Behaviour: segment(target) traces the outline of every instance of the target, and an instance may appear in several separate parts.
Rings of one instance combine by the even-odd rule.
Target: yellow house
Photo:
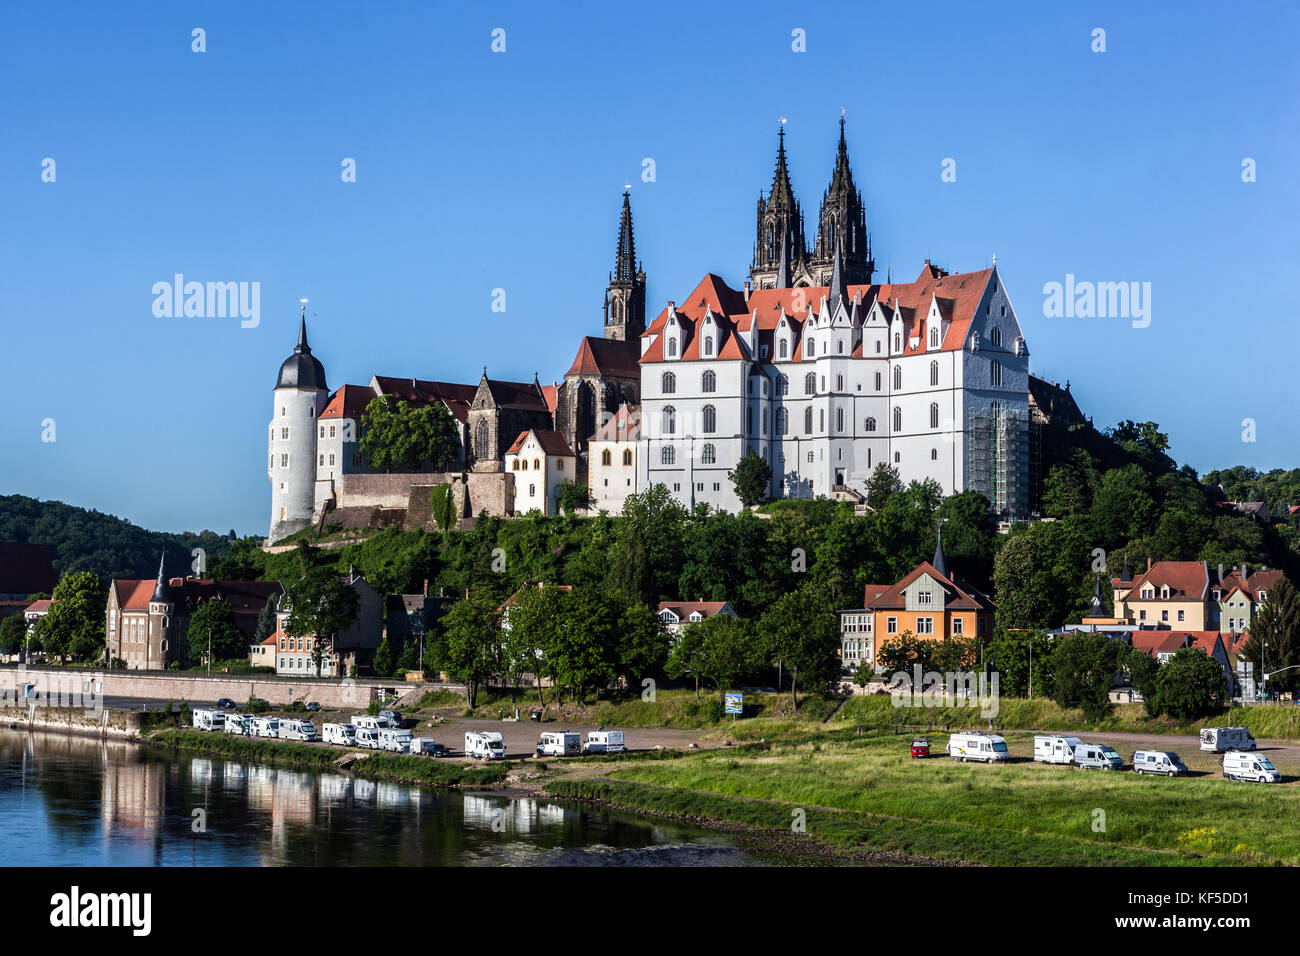
[[[1124,573],[1113,581],[1114,617],[1138,626],[1164,626],[1181,631],[1200,631],[1218,627],[1206,602],[1211,582],[1206,562],[1184,561],[1163,561],[1149,564],[1147,571],[1134,578],[1129,574],[1126,562]]]

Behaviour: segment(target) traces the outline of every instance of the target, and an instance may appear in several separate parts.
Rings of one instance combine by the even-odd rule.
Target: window
[[[662,412],[662,430],[664,434],[675,434],[675,408],[672,406],[666,406]]]
[[[519,460],[519,466],[521,470],[528,470],[529,465],[527,459]]]
[[[902,386],[901,366],[896,365],[893,370],[893,386],[894,390],[901,390]]]
[[[779,342],[779,357],[783,359],[787,358],[788,350],[788,341],[783,337]]]
[[[1177,611],[1177,619],[1180,623],[1185,620],[1184,614],[1186,613],[1181,609]]]
[[[894,462],[898,465],[901,461],[901,453],[896,451],[894,454]]]
[[[886,624],[886,634],[894,634],[898,633],[897,626],[898,628],[898,618],[890,616],[892,617],[887,617]]]
[[[355,469],[361,467],[361,457],[362,457],[360,453],[354,452],[352,455],[352,465]]]
[[[712,356],[713,352],[713,340],[712,336],[706,336],[704,343],[704,356]]]
[[[714,445],[710,443],[706,443],[703,447],[701,453],[701,464],[716,464],[716,449]],[[699,490],[703,490],[702,484]]]
[[[810,357],[815,356],[815,340],[811,336],[808,340],[808,354]]]
[[[563,471],[563,459],[557,457],[556,462],[556,471]]]
[[[939,382],[939,365],[937,361],[932,361],[930,365],[930,386],[938,386]]]
[[[746,390],[748,395],[753,395],[754,391],[754,382],[752,378],[747,380],[746,386],[747,384]]]
[[[842,433],[844,429],[844,414],[843,409],[836,409],[836,429],[837,433]]]
[[[880,372],[876,372],[874,377],[875,389],[876,391],[880,391],[882,387],[882,375]]]
[[[896,433],[901,432],[902,428],[901,408],[896,406],[893,411],[893,428]]]
[[[783,408],[777,410],[776,415],[776,422],[777,434],[783,436],[788,433],[788,411]]]
[[[529,496],[533,498],[536,494],[536,484],[530,484],[529,489]]]
[[[320,454],[318,464],[319,467],[324,467],[325,462],[324,459],[325,458],[324,454]]]
[[[677,342],[676,338],[670,338],[668,342],[668,357],[676,357],[677,353]]]
[[[930,427],[936,430],[939,426],[939,406],[935,403],[931,403],[930,408]]]
[[[319,438],[325,438],[325,426],[321,425],[320,428]]]
[[[825,431],[826,426],[825,413],[825,409],[819,411],[819,431]]]
[[[601,465],[607,467],[612,464],[612,455],[610,449],[604,449],[601,454]]]
[[[714,406],[710,405],[706,405],[703,410],[703,424],[702,429],[704,433],[714,433],[716,430],[716,410]]]
[[[667,465],[671,465],[675,464],[675,448],[672,446],[664,446],[661,451],[661,464]]]
[[[939,331],[937,326],[932,326],[930,330],[930,349],[938,349],[940,344],[939,337]]]
[[[810,407],[805,409],[804,424],[804,430],[805,434],[811,435],[813,430],[812,424],[813,418],[813,409]]]
[[[662,374],[661,383],[661,390],[663,394],[675,394],[675,375],[669,371]]]
[[[864,430],[867,432],[872,432],[876,431],[876,421],[874,417],[866,417],[864,424]]]
[[[934,619],[931,617],[919,617],[916,619],[917,635],[932,635],[934,632]]]
[[[990,341],[993,346],[1002,346],[1002,332],[1000,328],[992,328],[990,335]]]
[[[954,636],[962,635],[964,631],[964,619],[960,617],[954,617],[952,621],[952,632]]]
[[[837,375],[836,380],[836,390],[842,392],[844,389],[844,380],[842,375]]]
[[[535,458],[533,461],[534,470],[541,470],[542,467],[540,459]]]
[[[753,432],[753,408],[746,408],[746,433],[749,434]]]
[[[1161,621],[1169,621],[1169,611],[1166,609],[1162,609],[1161,616]]]
[[[844,348],[844,344],[842,340],[837,341],[837,351],[839,354],[843,354]]]
[[[807,454],[807,460],[810,464],[814,461],[814,454],[811,450]]]
[[[779,375],[777,381],[777,394],[782,397],[788,393],[788,378],[784,375]]]
[[[716,374],[711,370],[707,370],[702,377],[702,391],[706,393],[712,393],[716,391]]]
[[[805,395],[812,395],[816,393],[816,377],[814,373],[810,373],[805,376]]]
[[[336,437],[336,426],[330,424],[329,429],[329,437],[332,438]]]
[[[894,352],[901,352],[902,348],[901,343],[901,333],[895,333],[894,340]]]
[[[623,453],[623,466],[631,466],[633,462],[632,459],[632,451],[629,449],[625,449]]]
[[[286,441],[289,437],[289,428],[286,426],[281,428],[281,439]]]
[[[512,470],[516,471],[520,470],[520,463],[517,458],[512,461]]]
[[[937,461],[938,455],[937,448],[932,448],[931,453],[931,461]]]
[[[281,456],[280,468],[285,469],[289,467],[289,461],[290,457],[288,453],[282,453]]]
[[[1002,367],[999,361],[993,361],[991,365],[991,384],[995,387],[1000,387],[1002,384]]]

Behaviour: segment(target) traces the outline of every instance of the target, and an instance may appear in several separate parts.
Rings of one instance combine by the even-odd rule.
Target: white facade
[[[920,280],[907,286],[853,287],[831,307],[825,289],[765,290],[746,296],[752,313],[728,316],[694,292],[686,307],[697,306],[695,319],[684,310],[666,309],[642,338],[642,447],[644,486],[661,482],[687,507],[702,502],[729,512],[742,507],[726,474],[748,450],[762,456],[773,469],[770,497],[810,497],[829,494],[838,485],[862,492],[874,467],[882,461],[898,469],[902,482],[932,478],[949,494],[998,483],[983,473],[986,447],[971,445],[971,437],[989,431],[988,417],[1028,417],[1028,348],[996,269],[949,277],[927,265]],[[801,315],[786,308],[807,303]]]
[[[328,392],[322,389],[277,388],[274,392],[273,418],[269,425],[268,444],[268,476],[272,489],[272,507],[270,539],[274,541],[311,524],[316,501],[317,417],[327,402]]]
[[[576,477],[576,457],[566,446],[562,449],[555,444],[564,445],[563,438],[554,432],[542,433],[530,429],[517,439],[505,456],[504,469],[513,473],[515,480],[514,515],[522,515],[534,510],[548,516],[559,513],[560,488],[564,484],[574,484]]]

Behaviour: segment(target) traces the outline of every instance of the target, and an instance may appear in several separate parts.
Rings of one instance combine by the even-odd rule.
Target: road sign
[[[733,715],[743,715],[743,694],[739,692],[727,692],[725,695],[725,713]]]

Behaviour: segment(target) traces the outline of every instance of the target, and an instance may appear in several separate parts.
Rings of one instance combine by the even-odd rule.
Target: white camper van
[[[197,709],[192,711],[192,718],[194,728],[206,731],[221,731],[224,727],[226,714],[219,710]]]
[[[408,753],[412,739],[411,731],[393,728],[383,728],[378,731],[379,749],[396,753]]]
[[[1225,779],[1266,783],[1281,783],[1281,774],[1266,756],[1240,751],[1228,751],[1223,758],[1223,774]]]
[[[1075,748],[1081,745],[1082,741],[1074,737],[1047,735],[1035,735],[1034,740],[1034,750],[1033,757],[1034,761],[1052,764],[1070,764],[1074,762]]]
[[[387,728],[391,726],[388,718],[380,716],[360,715],[355,715],[351,717],[351,722],[353,726],[359,729],[364,728],[376,730]]]
[[[274,717],[270,718],[255,717],[250,721],[249,732],[249,737],[268,737],[273,738],[278,737],[279,719]]]
[[[582,749],[581,735],[577,733],[561,732],[545,732],[540,735],[536,748],[535,756],[572,756],[581,754]]]
[[[350,746],[355,743],[357,728],[351,724],[325,723],[322,728],[324,742],[337,745]]]
[[[368,749],[380,749],[379,730],[374,728],[358,726],[355,732],[355,746]]]
[[[1142,774],[1150,773],[1171,776],[1187,774],[1188,769],[1176,753],[1156,751],[1136,751],[1133,756],[1133,769],[1135,773]]]
[[[972,760],[983,761],[987,763],[1005,761],[1010,757],[1004,737],[980,732],[960,732],[950,735],[947,745],[947,752],[952,759],[964,762]]]
[[[491,759],[504,759],[506,752],[502,734],[498,732],[466,732],[465,737],[465,755],[472,758]]]
[[[249,731],[249,724],[252,718],[248,715],[239,713],[229,713],[225,714],[224,731],[229,734],[236,735],[246,735]]]
[[[1075,747],[1074,756],[1074,762],[1077,767],[1084,769],[1122,770],[1124,766],[1123,758],[1111,746],[1080,743]]]
[[[281,721],[278,730],[278,736],[282,739],[313,741],[320,739],[312,721],[308,720],[286,719]]]
[[[587,734],[587,738],[582,749],[582,753],[620,753],[624,751],[624,736],[622,731],[592,731]]]
[[[413,755],[437,757],[445,756],[449,753],[446,747],[436,743],[433,738],[425,737],[413,737],[408,748],[408,752]]]
[[[1241,727],[1220,727],[1218,728],[1203,728],[1200,732],[1200,747],[1201,751],[1216,752],[1232,750],[1248,750],[1253,751],[1257,749],[1257,743],[1247,728]]]

